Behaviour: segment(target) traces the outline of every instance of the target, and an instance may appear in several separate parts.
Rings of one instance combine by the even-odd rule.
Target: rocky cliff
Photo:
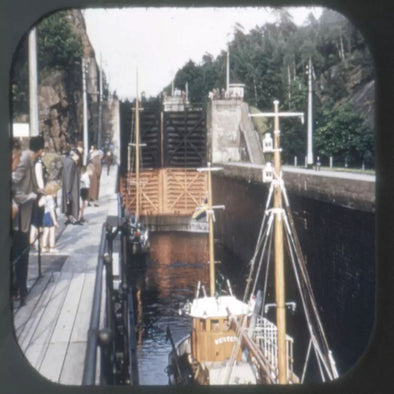
[[[80,81],[76,78],[71,78],[68,72],[56,68],[39,73],[41,77],[39,83],[38,91],[40,122],[40,130],[45,138],[48,149],[55,152],[62,152],[68,144],[73,144],[83,140],[83,112],[82,89],[82,68],[79,64],[80,72]],[[97,65],[95,57],[95,53],[87,35],[85,25],[82,14],[79,10],[68,10],[66,14],[67,21],[72,32],[82,44],[83,55],[87,64],[86,77],[88,97],[88,119],[91,119],[91,112],[90,103],[97,101],[97,97],[95,93],[98,91]]]
[[[61,153],[69,146],[83,140],[83,126],[82,57],[85,61],[89,140],[89,144],[97,144],[97,121],[95,121],[98,97],[98,68],[94,51],[86,31],[85,21],[80,10],[68,10],[55,13],[42,20],[36,27],[37,41],[37,64],[39,123],[40,133],[44,136],[48,152]],[[27,40],[22,40],[16,54],[12,74],[12,88],[13,122],[29,122],[28,64],[27,55],[28,49]]]

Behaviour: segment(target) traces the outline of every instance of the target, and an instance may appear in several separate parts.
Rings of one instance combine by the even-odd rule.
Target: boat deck
[[[105,221],[108,215],[117,215],[116,176],[116,169],[113,165],[109,177],[104,170],[101,177],[99,207],[87,207],[85,213],[86,222],[82,225],[64,225],[63,215],[59,215],[59,227],[57,231],[56,254],[41,254],[41,277],[38,270],[38,253],[30,252],[28,282],[29,292],[25,306],[19,308],[17,300],[14,309],[14,326],[19,345],[30,363],[43,376],[52,381],[69,385],[78,385],[82,383],[87,335],[89,326],[102,225]]]

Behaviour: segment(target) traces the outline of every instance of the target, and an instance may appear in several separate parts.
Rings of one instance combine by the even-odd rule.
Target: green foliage
[[[365,121],[362,114],[354,112],[353,108],[348,104],[333,106],[327,104],[322,112],[322,125],[315,130],[314,138],[317,155],[327,162],[329,157],[333,156],[338,164],[343,164],[347,162],[349,166],[361,167],[362,163],[369,167],[373,167],[374,137],[372,130]]]
[[[332,155],[338,161],[344,161],[345,156],[349,164],[360,165],[362,161],[373,167],[374,156],[372,127],[363,116],[360,103],[353,103],[352,97],[361,86],[373,80],[374,76],[372,59],[364,40],[358,30],[343,16],[331,10],[325,10],[318,20],[310,15],[308,23],[298,28],[285,10],[279,10],[276,23],[261,25],[245,34],[241,25],[234,26],[234,39],[230,43],[230,81],[245,83],[245,101],[261,110],[271,110],[275,99],[280,100],[280,109],[307,112],[307,79],[306,66],[311,57],[313,65],[314,82],[313,101],[314,105],[315,151],[324,159]],[[175,86],[182,89],[186,81],[188,82],[191,102],[202,102],[213,88],[221,88],[225,86],[226,65],[226,53],[222,52],[217,58],[206,55],[200,65],[190,61],[176,74]],[[295,155],[301,160],[306,154],[306,127],[297,120],[281,120],[282,142],[285,162],[292,163]]]
[[[37,63],[40,76],[54,70],[62,70],[66,72],[69,87],[81,86],[81,68],[82,44],[79,38],[73,34],[67,19],[67,11],[61,11],[53,14],[43,19],[37,26]],[[27,53],[28,55],[27,35],[21,42],[14,57],[11,79],[12,109],[14,117],[18,115],[28,113],[28,66]]]
[[[69,71],[73,70],[78,63],[80,69],[82,53],[82,43],[72,32],[68,21],[66,11],[62,11],[53,14],[42,20],[37,29],[38,49],[38,65],[40,70],[53,69],[59,69]]]
[[[27,41],[23,39],[20,43],[14,55],[12,68],[11,73],[11,80],[12,112],[14,117],[17,116],[28,113],[29,108],[28,99],[28,76],[27,53]]]

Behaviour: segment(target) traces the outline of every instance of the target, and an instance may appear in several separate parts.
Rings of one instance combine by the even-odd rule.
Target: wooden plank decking
[[[29,292],[26,305],[20,308],[14,307],[14,326],[20,347],[31,364],[45,377],[55,382],[70,385],[81,385],[92,302],[102,223],[106,220],[107,215],[117,215],[117,198],[115,193],[116,175],[114,166],[109,176],[103,170],[100,189],[99,207],[87,207],[85,214],[87,222],[83,225],[60,226],[56,248],[60,251],[55,255],[42,255],[42,276],[38,278],[38,257],[34,252],[30,255],[28,284]],[[59,216],[60,222],[64,219]]]

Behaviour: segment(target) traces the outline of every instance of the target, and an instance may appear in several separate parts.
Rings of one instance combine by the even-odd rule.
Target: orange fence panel
[[[156,215],[176,215],[187,216],[192,215],[196,207],[201,204],[207,193],[207,174],[203,172],[198,172],[194,169],[163,168],[165,169],[144,170],[140,172],[140,211],[141,215],[149,216]],[[135,173],[128,173],[126,177],[121,179],[121,192],[125,208],[131,212],[135,212],[136,196],[136,186]]]

